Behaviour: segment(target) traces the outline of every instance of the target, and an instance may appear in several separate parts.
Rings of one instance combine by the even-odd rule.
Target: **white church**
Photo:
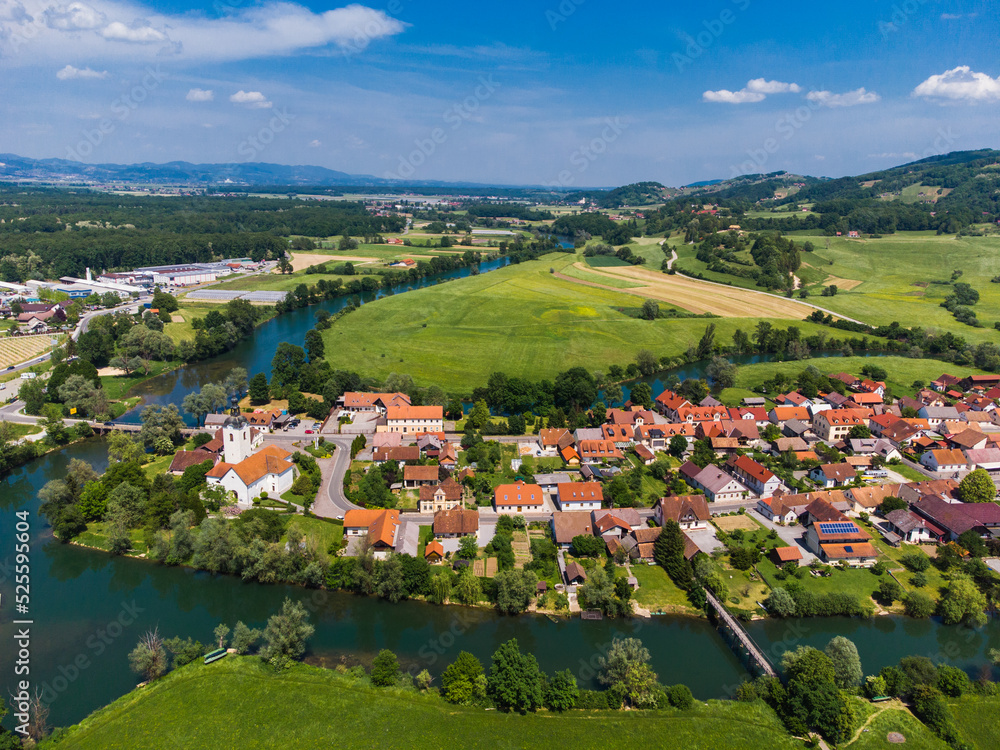
[[[222,427],[223,453],[224,459],[205,475],[209,485],[221,485],[226,490],[235,494],[238,505],[245,508],[251,506],[254,500],[266,491],[270,497],[278,497],[291,488],[295,477],[293,464],[289,459],[292,453],[276,446],[270,445],[257,452],[253,452],[259,433],[243,416],[227,418]]]

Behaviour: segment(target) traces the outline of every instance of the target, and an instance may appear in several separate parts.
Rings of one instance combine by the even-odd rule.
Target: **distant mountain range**
[[[198,164],[180,161],[164,163],[114,164],[90,164],[62,159],[33,159],[11,154],[0,154],[0,181],[16,181],[23,180],[62,183],[111,183],[206,186],[223,187],[230,184],[236,187],[265,186],[309,186],[322,187],[345,186],[401,186],[406,185],[424,187],[489,187],[478,183],[466,182],[420,181],[416,180],[404,182],[384,179],[369,175],[354,175],[317,166],[301,165],[286,165],[252,162],[246,163]]]

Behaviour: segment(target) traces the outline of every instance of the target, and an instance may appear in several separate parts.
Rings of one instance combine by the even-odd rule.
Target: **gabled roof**
[[[731,457],[727,462],[728,465],[745,474],[751,477],[762,484],[766,483],[776,476],[768,469],[747,456],[743,455],[735,458]]]
[[[479,513],[474,510],[456,509],[440,511],[434,514],[433,523],[433,531],[434,535],[452,534],[471,535],[478,532],[479,524]]]
[[[787,547],[776,547],[774,551],[780,562],[784,563],[804,559],[801,550],[797,547],[785,546]]]
[[[404,481],[437,481],[439,476],[439,466],[414,466],[406,465],[403,470],[403,475]]]
[[[373,458],[374,462],[391,461],[416,461],[420,459],[420,451],[418,447],[414,445],[407,446],[396,446],[374,451]]]
[[[603,502],[603,495],[602,484],[595,482],[570,482],[568,483],[558,483],[557,488],[560,504],[568,502]]]
[[[510,506],[514,505],[531,506],[543,506],[543,494],[540,486],[532,484],[526,484],[521,480],[515,484],[498,485],[495,490],[495,502],[497,506]]]
[[[444,549],[442,543],[436,540],[429,541],[425,548],[424,558],[437,557],[444,557]]]
[[[373,408],[378,401],[384,406],[396,404],[410,404],[410,398],[404,393],[378,393],[356,392],[345,392],[342,397],[344,401],[344,407],[348,409],[367,408]]]
[[[837,464],[825,464],[816,468],[829,480],[834,480],[842,482],[852,482],[856,477],[856,472],[853,466],[847,463],[841,463]]]
[[[422,406],[412,406],[408,404],[392,405],[387,407],[386,418],[388,421],[411,420],[429,421],[438,420],[443,420],[443,407],[438,405]]]
[[[344,528],[366,528],[369,540],[373,545],[378,544],[390,547],[394,546],[395,538],[399,525],[399,511],[382,509],[352,509],[345,512]]]
[[[268,445],[260,451],[237,464],[219,463],[205,476],[216,478],[222,478],[231,470],[235,472],[244,485],[249,486],[269,475],[280,475],[293,468],[293,464],[286,460],[292,453],[273,445]]]
[[[435,495],[439,492],[443,492],[446,501],[457,501],[461,499],[463,491],[461,486],[452,478],[448,477],[445,481],[435,486],[427,485],[420,487],[419,494],[420,501],[428,501],[433,500]]]
[[[954,449],[931,450],[930,452],[938,466],[943,466],[960,465],[965,466],[967,461],[964,455],[960,450]]]
[[[817,522],[829,522],[848,521],[847,517],[833,506],[830,502],[822,498],[816,498],[809,503],[806,510],[809,516]]]
[[[872,544],[863,542],[856,542],[849,544],[822,544],[821,547],[825,555],[829,559],[849,559],[872,558],[877,557],[877,550]]]
[[[668,496],[660,499],[659,505],[663,521],[669,520],[678,521],[683,518],[692,516],[701,521],[708,521],[711,516],[705,497],[700,495],[690,495],[686,496]]]
[[[191,451],[181,450],[176,453],[172,460],[168,471],[173,472],[182,472],[191,466],[195,466],[206,461],[210,461],[215,462],[217,456],[207,451],[201,450],[200,448]]]
[[[569,544],[575,536],[586,535],[593,535],[594,531],[593,526],[592,513],[585,511],[563,511],[553,513],[552,520],[554,542],[558,544]]]

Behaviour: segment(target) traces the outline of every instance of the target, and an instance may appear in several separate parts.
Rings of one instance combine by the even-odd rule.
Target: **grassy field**
[[[13,337],[0,338],[0,368],[4,368],[24,362],[38,356],[51,348],[51,339],[56,338],[63,338],[58,335],[37,335],[33,336]]]
[[[434,695],[393,688],[379,689],[330,671],[299,665],[277,676],[254,657],[230,657],[209,666],[196,662],[148,686],[130,693],[71,729],[57,747],[67,750],[79,748],[166,750],[196,748],[330,748],[408,748],[417,747],[486,748],[645,746],[698,750],[723,747],[732,750],[799,748],[802,743],[789,737],[772,711],[761,704],[710,702],[682,712],[573,712],[562,714],[509,715],[450,705]]]
[[[946,750],[949,746],[935,735],[908,711],[901,708],[893,708],[875,709],[866,720],[870,719],[851,741],[840,744],[838,748],[852,748],[852,750],[873,750],[894,747],[887,740],[887,735],[891,732],[902,734],[905,738],[905,747],[909,750]],[[890,705],[895,706],[899,704],[894,702]]]
[[[22,424],[10,422],[7,425],[11,439],[18,439],[41,432],[41,428],[39,426],[31,424]]]
[[[744,390],[754,390],[780,372],[793,378],[811,365],[828,375],[837,372],[845,372],[860,377],[862,367],[869,363],[884,368],[888,374],[887,384],[895,396],[913,395],[915,391],[912,385],[917,379],[929,383],[946,372],[961,377],[972,374],[983,374],[981,370],[969,367],[961,367],[937,360],[927,359],[916,359],[894,356],[872,358],[858,357],[817,358],[796,361],[764,363],[739,367],[734,388]],[[736,395],[723,391],[723,400],[728,403]]]
[[[979,748],[1000,748],[1000,698],[970,697],[954,700],[948,700],[960,732],[966,740],[973,743]]]
[[[949,330],[971,341],[997,341],[993,323],[1000,319],[1000,285],[990,282],[997,274],[996,259],[1000,246],[1000,238],[939,236],[931,232],[906,232],[875,239],[851,239],[802,234],[799,239],[813,241],[815,252],[802,254],[802,266],[797,274],[809,290],[810,302],[874,325],[887,324],[897,321],[903,325]],[[958,280],[969,284],[981,294],[980,302],[973,308],[985,327],[977,329],[958,322],[940,304],[951,290],[950,285],[931,282],[949,282],[954,269],[964,272]],[[706,265],[696,259],[694,246],[678,245],[679,269],[700,272],[707,278],[754,288],[753,281],[708,271]],[[840,293],[832,297],[819,297],[822,286],[837,284]]]
[[[557,271],[580,260],[578,255],[556,253],[534,261],[384,299],[367,305],[342,319],[324,334],[327,356],[333,366],[383,378],[393,372],[410,374],[420,385],[436,384],[452,392],[463,392],[485,383],[490,373],[497,370],[533,380],[552,377],[577,364],[591,371],[604,371],[612,364],[628,365],[640,349],[648,348],[658,356],[676,356],[698,342],[708,322],[704,319],[663,319],[651,322],[629,317],[616,308],[641,308],[642,298],[613,290],[596,289],[558,278],[549,269]],[[717,340],[728,341],[736,329],[753,329],[758,318],[716,318]],[[830,329],[799,321],[781,321],[777,326],[797,325],[805,336]],[[759,315],[754,308],[747,308],[747,315]]]
[[[640,588],[634,593],[634,598],[640,606],[654,612],[683,613],[695,613],[689,602],[686,592],[678,588],[670,579],[662,567],[658,565],[647,565],[638,563],[631,565],[632,573],[638,581]]]
[[[330,522],[319,519],[295,515],[289,519],[289,529],[295,528],[303,533],[306,543],[318,550],[321,558],[328,558],[327,551],[331,543],[338,543],[342,540],[344,533],[343,522]]]

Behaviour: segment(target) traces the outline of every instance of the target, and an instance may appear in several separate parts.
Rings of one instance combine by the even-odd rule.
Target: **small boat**
[[[227,656],[228,652],[226,648],[220,648],[205,655],[204,660],[204,664],[209,664],[219,660]]]
[[[551,621],[555,623],[563,622],[562,621],[562,620],[554,615],[545,612],[545,616]]]

